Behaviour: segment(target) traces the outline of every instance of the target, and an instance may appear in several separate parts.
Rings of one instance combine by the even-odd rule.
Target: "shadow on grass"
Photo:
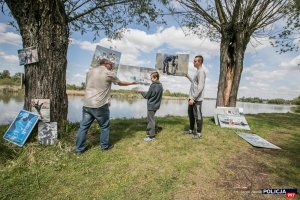
[[[1,152],[0,156],[0,160],[2,164],[6,163],[6,161],[13,159],[17,156],[20,150],[19,150],[15,148],[9,146],[11,145],[4,144],[2,141],[0,144],[0,152]]]
[[[8,160],[10,160],[14,159],[18,155],[21,150],[21,148],[15,145],[10,143],[7,141],[3,139],[3,136],[6,131],[7,130],[9,126],[7,125],[4,125],[0,126],[0,132],[3,133],[1,136],[0,143],[0,162],[1,164],[5,164]]]

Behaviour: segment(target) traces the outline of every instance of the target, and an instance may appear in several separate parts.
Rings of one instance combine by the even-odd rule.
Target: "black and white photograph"
[[[31,111],[34,113],[39,115],[40,116],[39,119],[44,122],[50,122],[50,99],[32,99],[31,102]]]
[[[113,68],[113,70],[117,73],[119,67],[121,55],[121,52],[119,52],[115,50],[101,46],[97,45],[94,53],[91,65],[95,67],[100,65],[100,60],[105,58],[106,59],[110,60],[114,65]]]
[[[162,74],[166,75],[183,76],[188,73],[189,54],[169,54],[157,53],[156,56],[156,69]]]
[[[38,125],[38,140],[40,144],[45,145],[50,145],[54,144],[54,143],[57,139],[57,122],[43,123],[45,122],[39,122]]]
[[[138,83],[140,85],[150,86],[151,82],[151,80],[150,76],[151,72],[155,71],[155,69],[151,68],[140,67],[136,66],[124,65],[121,64],[118,71],[117,75],[120,80],[124,80],[129,82],[133,82],[134,81]]]

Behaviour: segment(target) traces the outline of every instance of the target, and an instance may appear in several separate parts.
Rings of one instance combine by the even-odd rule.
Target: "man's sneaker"
[[[192,139],[201,139],[202,135],[201,133],[196,133],[198,134],[194,134],[192,137]]]
[[[144,139],[145,142],[150,142],[154,140],[156,138],[146,137]]]
[[[115,146],[113,144],[109,144],[108,147],[100,149],[103,151],[107,151],[113,148]]]
[[[81,151],[75,151],[77,150],[73,151],[78,155],[82,155],[81,154],[85,153],[86,149]]]

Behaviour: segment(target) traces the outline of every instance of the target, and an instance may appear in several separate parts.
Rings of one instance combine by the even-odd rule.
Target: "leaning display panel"
[[[32,130],[38,121],[39,119],[39,115],[29,112],[25,110],[21,110],[16,117],[6,132],[3,137],[6,140],[18,146],[22,147],[30,134]]]

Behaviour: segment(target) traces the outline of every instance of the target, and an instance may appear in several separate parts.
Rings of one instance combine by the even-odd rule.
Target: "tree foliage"
[[[280,1],[282,0],[251,0],[247,1],[243,0],[210,0],[205,2],[197,0],[176,0],[182,7],[176,6],[170,7],[171,12],[172,12],[179,17],[181,25],[186,26],[195,34],[201,37],[205,37],[209,36],[211,40],[215,40],[220,41],[222,37],[222,31],[225,30],[234,33],[235,29],[240,28],[245,28],[251,36],[258,37],[267,36],[271,34],[271,25],[280,19],[285,15],[284,11],[286,10],[289,4],[290,0]]]
[[[286,21],[286,25],[284,26],[282,31],[277,35],[276,35],[270,38],[274,40],[274,42],[272,42],[272,45],[278,48],[279,48],[279,53],[283,53],[293,51],[298,51],[300,47],[300,1],[298,0],[293,0],[289,5],[284,11],[284,20]]]
[[[9,70],[3,70],[1,74],[0,72],[0,79],[10,78],[10,74]]]
[[[284,11],[288,6],[291,0],[232,0],[210,0],[206,1],[196,0],[175,0],[179,4],[169,9],[174,13],[178,14],[178,16],[182,25],[187,27],[194,34],[196,34],[201,37],[208,37],[212,40],[220,41],[220,71],[217,98],[217,106],[235,106],[243,67],[244,54],[251,37],[265,37],[272,34],[272,25],[284,16]]]
[[[126,27],[133,23],[141,25],[149,28],[150,22],[163,23],[165,22],[160,18],[159,18],[161,10],[157,8],[157,1],[147,0],[92,0],[94,1],[86,0],[68,0],[64,2],[65,10],[66,15],[67,13],[69,27],[71,31],[77,31],[83,34],[90,32],[94,33],[94,39],[99,36],[107,36],[110,38],[120,38]]]
[[[2,7],[2,11],[12,16],[15,20],[15,26],[19,31],[22,38],[24,48],[32,46],[36,46],[38,50],[39,62],[30,64],[30,66],[25,67],[25,98],[24,109],[30,109],[32,98],[45,98],[50,99],[51,111],[50,115],[52,121],[56,121],[60,124],[64,124],[67,118],[68,100],[66,93],[66,82],[67,52],[70,36],[74,31],[84,33],[94,33],[94,38],[104,36],[111,38],[119,38],[126,29],[132,23],[148,27],[153,22],[162,23],[160,12],[156,4],[161,1],[143,0],[46,0],[25,0],[21,1],[15,0],[0,0]]]

